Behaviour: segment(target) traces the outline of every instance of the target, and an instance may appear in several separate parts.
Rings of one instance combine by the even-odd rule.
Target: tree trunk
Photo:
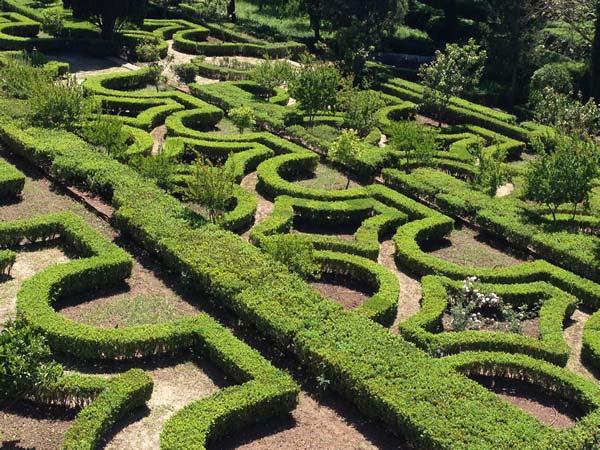
[[[598,102],[600,102],[600,0],[596,1],[596,11],[595,28],[594,39],[592,48],[590,82],[590,95]]]
[[[236,22],[237,18],[236,13],[236,7],[235,0],[229,0],[229,2],[227,8],[227,15],[229,19],[233,22]]]
[[[101,38],[105,40],[112,40],[114,35],[114,31],[117,19],[117,16],[104,16],[102,19],[101,34]]]
[[[444,0],[443,4],[443,8],[445,17],[445,37],[444,41],[447,43],[451,43],[455,42],[457,38],[457,34],[458,20],[456,0]]]
[[[310,20],[311,28],[313,29],[315,40],[317,42],[321,40],[321,33],[320,35],[321,27],[321,22],[320,17],[318,13],[311,13],[310,16]]]

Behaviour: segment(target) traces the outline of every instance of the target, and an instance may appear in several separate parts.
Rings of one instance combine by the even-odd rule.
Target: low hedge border
[[[406,215],[377,201],[367,198],[332,202],[293,198],[286,196],[280,196],[275,200],[273,213],[265,220],[254,227],[250,233],[250,241],[260,246],[264,238],[276,234],[290,233],[295,219],[317,224],[337,224],[341,225],[360,224],[352,241],[338,237],[304,233],[299,234],[314,244],[315,248],[319,250],[327,250],[358,255],[375,261],[379,254],[379,240],[384,235],[391,232],[407,219]]]
[[[4,22],[0,22],[0,50],[31,50],[35,48],[42,51],[61,49],[65,44],[65,40],[52,38],[40,38],[36,37],[39,33],[40,23],[25,16],[17,12],[0,13],[0,16],[8,21]]]
[[[132,127],[139,128],[143,130],[150,131],[159,125],[163,124],[166,118],[175,112],[185,109],[185,107],[170,98],[137,98],[110,96],[96,95],[95,97],[100,103],[103,111],[106,114],[118,117],[123,123]]]
[[[399,330],[402,336],[434,356],[440,356],[467,351],[498,351],[510,353],[524,354],[562,366],[566,364],[571,350],[565,340],[563,333],[563,323],[571,316],[577,305],[577,300],[572,296],[546,283],[541,282],[525,284],[495,285],[482,285],[483,291],[496,293],[505,301],[516,306],[524,304],[531,305],[536,302],[543,303],[539,312],[540,324],[540,339],[535,339],[515,333],[499,332],[484,332],[472,330],[457,332],[442,332],[442,317],[448,306],[449,290],[460,290],[460,283],[444,277],[426,276],[421,279],[423,290],[420,312],[399,325]]]
[[[5,162],[0,160],[0,199],[5,200],[14,199],[20,195],[25,185],[25,175],[13,166]]]

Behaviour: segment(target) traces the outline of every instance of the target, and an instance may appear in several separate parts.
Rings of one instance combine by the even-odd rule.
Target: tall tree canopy
[[[571,32],[578,36],[585,42],[589,49],[590,87],[590,95],[600,102],[600,0],[544,0],[544,11],[550,18],[561,21],[566,24]]]
[[[147,0],[63,0],[64,7],[72,9],[74,18],[90,21],[101,29],[101,37],[108,40],[113,39],[114,31],[127,21],[137,24],[142,24],[146,14]]]

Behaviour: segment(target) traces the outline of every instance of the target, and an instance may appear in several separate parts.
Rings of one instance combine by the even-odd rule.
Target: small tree
[[[194,165],[191,177],[187,184],[186,195],[189,200],[195,203],[199,203],[207,208],[209,220],[216,224],[226,211],[234,194],[235,186],[235,166],[232,162],[227,163],[222,166],[215,166],[208,160],[201,158]]]
[[[62,374],[62,366],[52,361],[51,356],[51,351],[44,338],[28,326],[21,322],[8,322],[0,334],[0,399],[17,399],[40,390],[56,381]]]
[[[361,156],[363,149],[361,142],[356,131],[352,129],[344,129],[341,133],[340,137],[332,143],[328,153],[328,158],[345,166],[348,173],[351,165]],[[348,174],[347,179],[346,189],[348,189],[350,182],[350,177]]]
[[[86,140],[99,148],[103,152],[113,157],[118,159],[123,157],[128,146],[129,135],[124,131],[122,122],[118,117],[104,115],[98,111],[94,117],[82,127],[82,132],[83,136]]]
[[[358,89],[353,86],[353,79],[349,78],[343,83],[344,87],[340,92],[338,96],[338,104],[340,109],[344,112],[346,125],[350,128],[355,129],[361,137],[365,136],[375,128],[377,124],[377,112],[385,105],[381,93],[369,90],[362,90]]]
[[[79,19],[88,20],[97,26],[101,29],[101,38],[108,40],[112,40],[115,30],[119,29],[124,23],[129,22],[139,25],[143,23],[146,13],[147,0],[63,0],[64,7],[72,9],[74,18]]]
[[[551,211],[553,220],[556,220],[556,213],[561,205],[569,203],[572,207],[573,218],[575,218],[578,205],[582,203],[587,206],[593,180],[598,176],[599,168],[599,152],[597,147],[591,139],[584,139],[574,136],[556,135],[553,152],[547,152],[537,140],[533,144],[539,154],[538,158],[531,162],[526,176],[525,197],[530,200],[546,205]]]
[[[435,129],[409,121],[401,121],[399,122],[394,122],[391,128],[391,135],[390,144],[396,151],[403,152],[405,163],[404,168],[407,174],[416,166],[426,166],[430,164],[439,149],[439,144],[436,138],[437,134]]]
[[[230,119],[238,129],[240,133],[244,133],[246,129],[254,127],[256,123],[255,116],[253,111],[251,107],[245,106],[239,106],[241,107],[234,108],[230,110],[228,115]]]
[[[274,258],[285,265],[292,271],[297,273],[307,279],[314,279],[319,278],[321,268],[315,257],[313,244],[300,236],[291,234],[271,236],[264,239],[261,243],[262,248]]]
[[[477,172],[475,176],[472,180],[472,184],[489,195],[494,196],[499,188],[510,180],[509,174],[504,164],[506,157],[506,153],[498,144],[491,148],[486,148],[481,141],[476,141],[467,148],[476,161]]]
[[[575,134],[583,137],[597,134],[600,130],[600,107],[595,103],[593,99],[589,99],[586,103],[582,102],[581,95],[575,97],[571,94],[567,94],[558,92],[552,87],[546,87],[539,92],[532,95],[532,101],[534,108],[534,118],[541,123],[555,128],[560,132],[566,134]]]
[[[459,96],[467,89],[478,83],[482,75],[487,54],[471,38],[466,45],[448,44],[443,52],[437,51],[434,59],[431,63],[421,66],[419,73],[420,82],[425,86],[421,105],[425,110],[433,112],[441,125],[444,112],[446,111],[452,97]]]
[[[287,61],[279,60],[266,60],[266,61],[253,67],[250,72],[250,79],[257,83],[261,87],[265,90],[267,99],[271,97],[274,91],[274,89],[290,81],[294,75],[294,68]]]
[[[338,69],[331,64],[315,63],[303,67],[291,81],[289,87],[290,95],[298,101],[300,108],[309,116],[309,122],[313,122],[314,117],[318,111],[324,111],[334,107],[336,103],[338,88],[342,78]]]
[[[176,161],[166,153],[162,146],[157,155],[142,156],[138,156],[132,159],[131,163],[145,179],[153,180],[160,188],[167,189],[171,188],[171,181],[176,172]]]
[[[55,37],[59,37],[63,36],[65,31],[64,14],[61,8],[53,8],[45,10],[41,13],[41,30]]]

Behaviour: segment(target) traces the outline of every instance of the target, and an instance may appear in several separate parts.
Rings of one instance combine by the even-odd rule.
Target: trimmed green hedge
[[[210,225],[194,228],[186,221],[186,210],[179,202],[143,180],[130,169],[101,154],[66,132],[51,130],[20,129],[4,119],[0,125],[0,139],[14,151],[47,168],[67,182],[86,182],[91,189],[108,197],[115,208],[115,225],[148,250],[158,255],[167,267],[187,274],[190,281],[236,313],[242,321],[252,324],[278,344],[289,348],[312,373],[325,377],[336,391],[341,392],[366,414],[386,423],[405,436],[409,442],[422,449],[493,449],[500,443],[508,448],[544,449],[560,436],[558,432],[545,427],[532,417],[503,401],[477,384],[458,374],[445,363],[434,359],[359,313],[342,311],[341,307],[321,297],[305,283],[259,250],[243,242],[239,237]],[[598,438],[598,428],[585,421],[581,428],[592,438]],[[391,197],[387,204],[399,201],[397,197]],[[386,191],[372,189],[381,197]],[[422,206],[415,211],[422,213]]]

